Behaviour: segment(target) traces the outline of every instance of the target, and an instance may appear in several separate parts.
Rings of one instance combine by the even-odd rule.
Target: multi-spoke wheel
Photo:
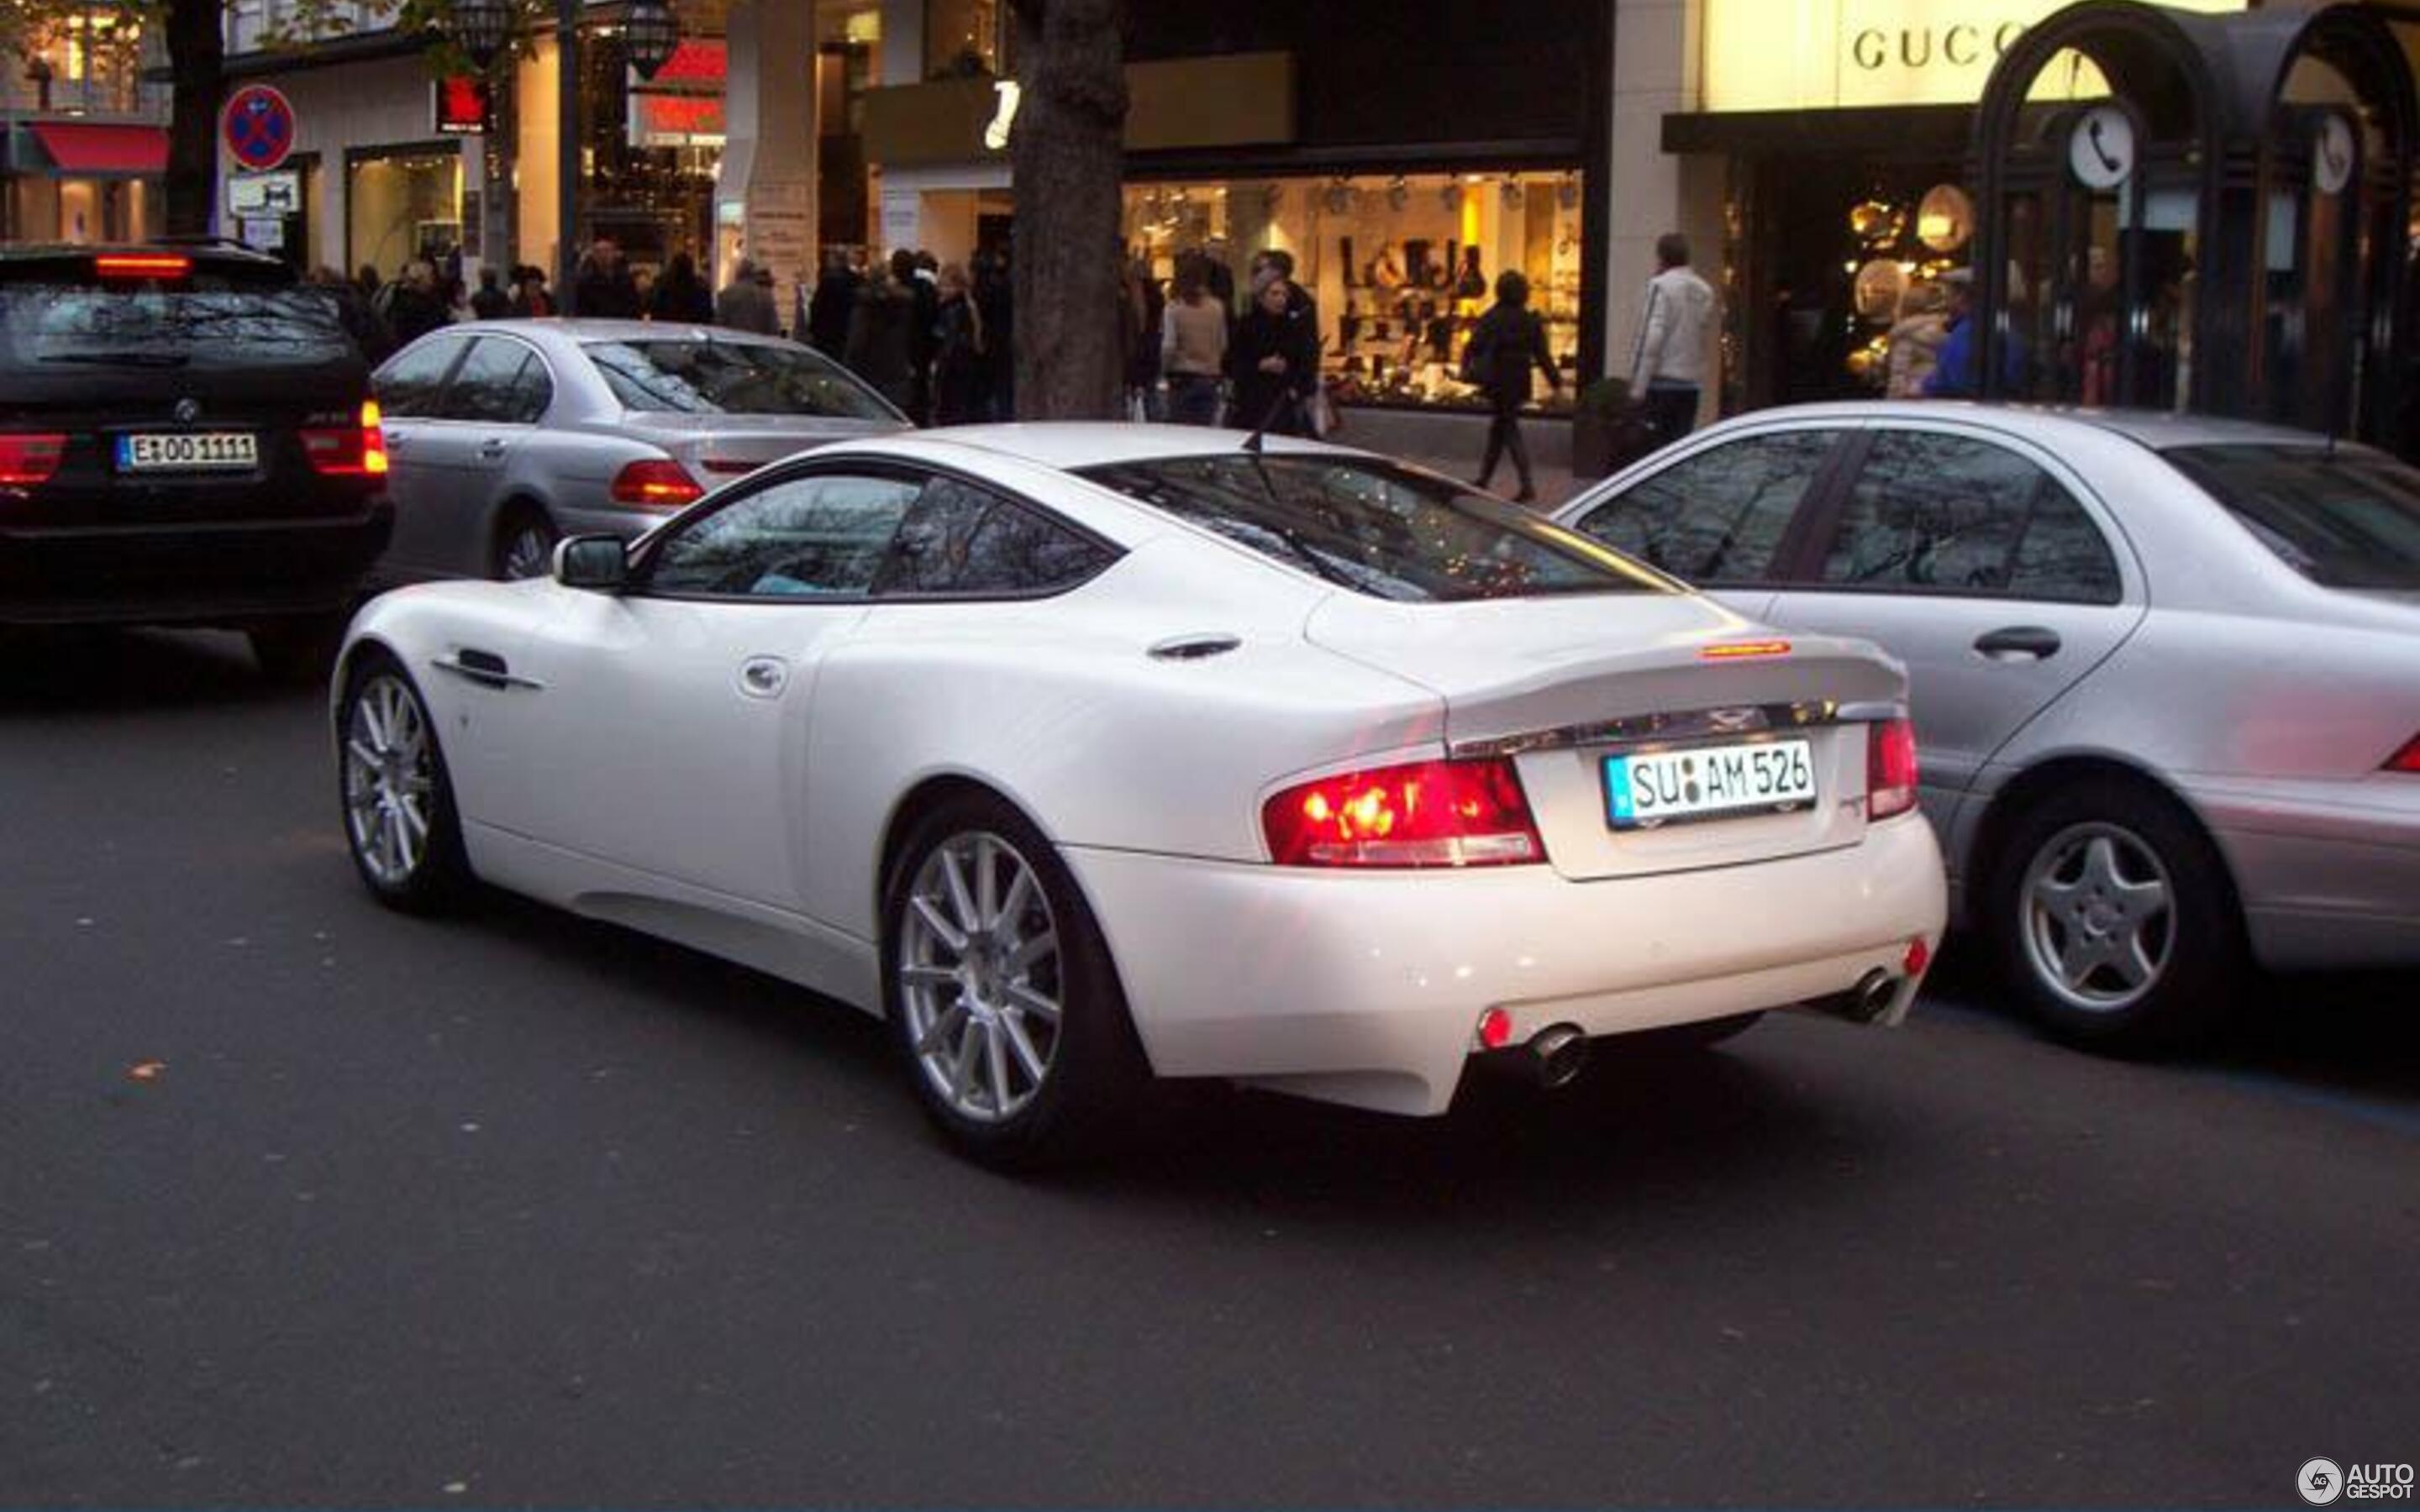
[[[499,532],[495,550],[494,576],[504,580],[519,580],[550,575],[557,534],[547,517],[525,506],[515,506]]]
[[[940,805],[916,825],[893,863],[886,902],[884,950],[888,1009],[920,1098],[941,1129],[967,1151],[995,1163],[1021,1165],[1063,1154],[1101,1131],[1140,1079],[1140,1058],[1098,927],[1047,841],[1014,810],[996,801],[970,795]]]
[[[362,877],[376,896],[392,906],[417,911],[437,906],[456,892],[468,873],[444,762],[426,705],[401,668],[389,658],[376,656],[356,668],[349,680],[337,717],[340,789],[349,849]]]
[[[2164,794],[2139,784],[2097,779],[2059,791],[2020,817],[2008,841],[1992,905],[1993,930],[2004,967],[2046,1027],[2071,1041],[2111,1050],[2133,1051],[2168,1046],[2201,1036],[2222,1022],[2235,1003],[2244,959],[2241,923],[2226,884],[2224,861],[2192,819]]]

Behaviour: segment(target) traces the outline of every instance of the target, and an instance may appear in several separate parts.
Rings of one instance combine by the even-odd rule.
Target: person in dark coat
[[[979,308],[972,299],[968,273],[954,262],[942,268],[939,273],[939,339],[934,370],[934,424],[944,425],[971,423],[985,418],[982,412],[985,332]]]
[[[849,263],[845,254],[835,250],[825,253],[821,272],[809,303],[806,318],[808,342],[817,349],[833,358],[845,360],[855,311],[865,282]]]
[[[1233,392],[1233,424],[1240,429],[1270,431],[1281,435],[1309,435],[1304,405],[1318,382],[1318,338],[1311,316],[1293,303],[1293,285],[1283,275],[1267,272],[1256,282],[1252,307],[1239,322],[1227,357]]]
[[[938,264],[929,254],[903,249],[893,252],[891,261],[892,277],[909,292],[916,308],[910,334],[911,394],[909,416],[919,425],[931,424],[932,394],[931,380],[933,363],[938,349],[939,296],[938,286]]]
[[[337,320],[373,368],[396,348],[390,333],[356,284],[334,268],[323,266],[314,271],[310,283],[325,290],[334,304]]]
[[[887,270],[878,269],[865,280],[851,317],[843,360],[847,367],[901,409],[912,413],[915,393],[913,356],[917,304],[912,291],[899,283]]]
[[[763,274],[751,259],[741,259],[732,281],[715,299],[713,322],[725,328],[769,335],[779,334],[778,316],[768,274]]]
[[[654,320],[670,323],[712,324],[715,313],[713,295],[697,272],[693,257],[687,250],[675,252],[651,291],[648,315]]]
[[[556,315],[553,300],[548,289],[544,270],[531,265],[521,265],[514,269],[513,281],[516,288],[510,303],[510,315],[516,318],[540,318]]]
[[[1531,366],[1544,372],[1551,391],[1560,392],[1560,378],[1553,362],[1543,321],[1528,308],[1529,290],[1524,275],[1508,270],[1496,279],[1497,302],[1481,317],[1465,352],[1464,378],[1478,385],[1488,401],[1492,417],[1482,466],[1476,486],[1486,489],[1501,456],[1509,451],[1521,482],[1516,502],[1535,501],[1531,462],[1518,425],[1519,412],[1532,396]]]
[[[588,318],[638,318],[642,312],[641,299],[633,277],[622,259],[619,247],[611,238],[600,237],[596,239],[588,255],[582,261],[574,284],[574,315]]]
[[[438,288],[432,265],[425,260],[415,260],[407,265],[401,279],[392,287],[385,311],[386,322],[398,348],[450,323],[450,313]]]
[[[989,255],[979,254],[973,274],[973,298],[985,332],[985,346],[982,393],[983,412],[985,419],[1003,422],[1016,420],[1015,397],[1014,321],[1013,285],[1008,254],[1003,251]]]
[[[1139,401],[1145,418],[1156,422],[1166,419],[1166,409],[1159,391],[1162,375],[1162,341],[1167,297],[1146,260],[1139,257],[1127,261],[1123,277],[1122,332],[1125,349],[1125,382],[1130,410]]]
[[[483,267],[479,272],[479,288],[471,296],[470,304],[474,316],[479,319],[489,320],[505,318],[511,312],[512,300],[501,286],[499,270],[491,267]]]

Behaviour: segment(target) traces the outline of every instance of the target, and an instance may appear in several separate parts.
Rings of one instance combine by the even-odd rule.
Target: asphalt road
[[[397,918],[366,901],[342,855],[318,701],[263,687],[231,637],[147,636],[10,644],[0,671],[0,1504],[51,1505],[1361,1505],[2289,1504],[2301,1462],[2420,1459],[2420,994],[2412,978],[2297,986],[2246,1043],[2186,1066],[2101,1062],[2040,1043],[1956,973],[1902,1033],[1787,1018],[1703,1057],[1607,1064],[1557,1099],[1499,1090],[1435,1121],[1395,1121],[1219,1090],[1189,1097],[1132,1156],[1079,1176],[1016,1182],[954,1162],[927,1135],[871,1020],[688,952],[504,900],[445,923]]]

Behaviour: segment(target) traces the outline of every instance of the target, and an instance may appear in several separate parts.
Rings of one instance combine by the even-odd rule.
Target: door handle
[[[1982,635],[1974,643],[1974,649],[1987,658],[2003,661],[2047,659],[2058,652],[2063,642],[2055,631],[2043,626],[2021,625],[2000,628]]]
[[[492,438],[482,441],[479,447],[479,455],[484,460],[500,460],[505,454],[507,447],[504,440]]]

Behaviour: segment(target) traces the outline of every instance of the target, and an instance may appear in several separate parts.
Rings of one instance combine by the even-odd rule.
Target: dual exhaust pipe
[[[1550,1026],[1531,1036],[1516,1058],[1518,1065],[1539,1088],[1552,1090],[1567,1087],[1578,1077],[1588,1062],[1590,1041],[1583,1028],[1567,1023]],[[1870,1024],[1884,1017],[1891,1009],[1902,979],[1880,967],[1870,970],[1847,993],[1818,1005],[1837,1016],[1860,1024]]]

